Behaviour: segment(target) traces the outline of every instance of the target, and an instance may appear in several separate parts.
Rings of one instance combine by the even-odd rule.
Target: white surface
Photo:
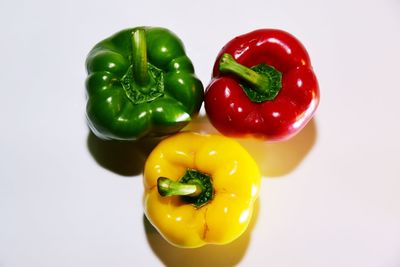
[[[1,0],[0,5],[1,54],[0,157],[0,267],[95,266],[265,266],[284,267],[303,266],[400,267],[400,104],[399,70],[400,54],[400,4],[398,0],[355,1],[349,0],[325,1],[233,1],[104,1]],[[321,103],[314,121],[298,136],[289,142],[271,145],[248,141],[242,141],[258,160],[264,175],[258,211],[249,232],[232,245],[191,250],[176,249],[170,246],[144,222],[142,207],[142,187],[140,169],[151,146],[122,148],[101,143],[91,137],[85,124],[84,63],[86,55],[95,43],[121,29],[138,25],[157,25],[169,28],[181,37],[203,83],[208,84],[214,58],[221,47],[235,36],[257,28],[268,27],[285,29],[299,38],[309,51],[320,84]],[[193,123],[192,128],[211,128],[204,120]]]

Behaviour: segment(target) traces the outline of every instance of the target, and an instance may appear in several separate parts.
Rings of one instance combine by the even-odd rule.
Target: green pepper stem
[[[145,29],[141,28],[133,30],[131,39],[132,43],[132,55],[133,73],[134,79],[138,84],[143,86],[147,84],[149,80],[148,68],[147,63],[147,49]]]
[[[202,191],[202,189],[199,185],[195,184],[186,184],[177,182],[165,177],[159,177],[157,181],[157,187],[158,191],[161,196],[190,196],[194,197],[200,195]]]
[[[254,90],[258,91],[260,93],[264,93],[268,91],[270,87],[270,80],[266,75],[262,75],[243,65],[237,62],[233,57],[233,56],[227,53],[224,53],[221,58],[219,64],[219,70],[224,73],[229,73],[233,74],[237,76],[246,82],[254,86]]]

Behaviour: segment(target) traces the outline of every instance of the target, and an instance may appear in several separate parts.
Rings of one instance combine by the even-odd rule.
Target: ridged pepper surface
[[[86,62],[88,76],[86,81],[87,97],[87,106],[86,110],[89,127],[100,139],[134,140],[146,136],[161,136],[177,132],[185,126],[199,111],[203,98],[203,85],[195,75],[192,63],[185,53],[183,44],[177,36],[167,29],[151,27],[139,27],[121,31],[95,45],[88,55]]]
[[[224,135],[236,137],[251,137],[263,139],[273,142],[286,140],[297,134],[311,119],[319,103],[319,86],[311,64],[309,56],[303,45],[292,35],[282,30],[270,29],[260,29],[234,38],[224,46],[217,57],[213,71],[213,78],[206,90],[205,99],[205,108],[210,122]]]
[[[144,199],[145,214],[149,220],[165,239],[172,244],[179,247],[190,248],[198,247],[208,244],[226,244],[238,238],[247,228],[253,213],[253,206],[258,195],[261,177],[257,164],[244,148],[235,140],[219,135],[207,135],[184,132],[175,135],[164,140],[152,151],[145,164],[144,177],[145,194]]]

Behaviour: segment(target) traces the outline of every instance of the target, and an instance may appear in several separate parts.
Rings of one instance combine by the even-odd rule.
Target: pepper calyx
[[[157,68],[151,64],[147,62],[147,69],[149,76],[149,82],[145,85],[139,85],[134,78],[134,73],[133,66],[129,67],[126,73],[121,80],[121,84],[124,90],[127,97],[135,104],[139,104],[143,103],[150,102],[164,95],[164,75],[163,71]]]

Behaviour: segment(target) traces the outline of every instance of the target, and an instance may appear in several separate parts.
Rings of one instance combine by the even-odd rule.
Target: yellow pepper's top
[[[252,215],[253,205],[258,195],[261,177],[257,164],[243,147],[232,139],[217,135],[204,135],[186,132],[175,135],[164,140],[152,151],[145,164],[144,177],[145,194],[144,201],[145,213],[148,219],[164,238],[172,244],[179,247],[199,247],[209,243],[214,244],[226,244],[238,238],[246,229]],[[210,183],[202,183],[208,179]],[[182,196],[176,194],[186,194]]]

